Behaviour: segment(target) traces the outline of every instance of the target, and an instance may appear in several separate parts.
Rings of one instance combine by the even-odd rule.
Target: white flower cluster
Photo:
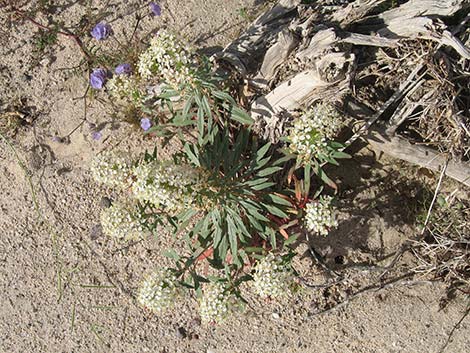
[[[168,308],[172,305],[179,292],[179,288],[176,276],[168,269],[159,269],[145,279],[140,288],[138,295],[138,302],[144,307],[151,310],[151,311],[159,313]]]
[[[295,120],[289,136],[290,144],[290,148],[292,152],[297,154],[303,159],[308,160],[324,152],[327,146],[327,141],[335,136],[342,124],[341,118],[333,106],[325,104],[318,104]]]
[[[253,275],[253,286],[257,294],[264,298],[274,298],[279,297],[288,293],[290,283],[292,279],[292,274],[289,268],[282,263],[282,258],[271,253],[256,263],[254,269],[255,271]]]
[[[308,231],[309,230],[317,233],[324,236],[328,235],[329,229],[337,227],[338,223],[335,217],[334,213],[334,209],[331,203],[333,198],[329,196],[321,197],[318,201],[311,202],[306,205],[306,213],[305,218]]]
[[[200,302],[200,313],[201,319],[203,323],[217,323],[223,321],[227,316],[229,312],[229,303],[231,298],[230,294],[226,293],[226,289],[223,283],[216,282],[212,282],[207,284],[204,290],[203,296]]]
[[[104,234],[119,240],[133,240],[142,238],[144,234],[144,230],[141,224],[141,217],[140,213],[134,211],[132,206],[130,206],[118,203],[115,203],[108,208],[102,210],[101,215],[101,223]]]
[[[144,79],[148,79],[160,74],[165,81],[175,88],[177,88],[183,83],[191,83],[194,78],[194,70],[191,65],[195,62],[189,49],[185,47],[184,43],[176,38],[176,36],[164,30],[160,30],[150,41],[150,47],[144,52],[140,56],[138,64],[138,72]]]
[[[126,75],[115,75],[110,79],[109,79],[106,85],[108,89],[111,96],[120,99],[126,99],[133,98],[138,91],[138,86],[136,78],[134,76]]]
[[[110,186],[115,187],[125,188],[129,187],[132,181],[131,172],[131,160],[122,153],[117,153],[110,151],[106,151],[96,156],[92,161],[90,169],[93,177],[97,182]]]
[[[171,161],[152,161],[154,162],[145,163],[138,165],[133,171],[135,178],[132,188],[135,198],[141,201],[148,201],[157,207],[165,207],[168,212],[177,212],[192,205],[197,192],[204,181],[204,174],[197,169],[189,165],[178,165]]]

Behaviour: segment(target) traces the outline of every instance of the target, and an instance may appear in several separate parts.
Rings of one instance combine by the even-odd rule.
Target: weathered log
[[[470,187],[470,163],[466,162],[457,162],[450,160],[443,154],[441,154],[431,148],[420,145],[413,144],[404,138],[399,136],[395,136],[391,137],[384,132],[386,130],[376,127],[369,130],[365,138],[370,145],[375,149],[383,152],[388,155],[440,173],[445,164],[448,163],[444,174]]]
[[[332,15],[330,20],[339,24],[342,28],[346,28],[353,23],[361,19],[368,14],[371,10],[380,5],[384,3],[389,0],[357,0],[347,6],[343,9],[337,11]]]
[[[452,16],[459,11],[470,7],[470,2],[466,0],[411,0],[397,7],[384,12],[376,16],[376,18],[380,19],[387,24],[396,20],[401,20],[409,18],[422,17],[427,17],[431,18]]]
[[[298,43],[298,40],[292,32],[288,29],[285,29],[278,34],[278,38],[275,44],[268,49],[264,57],[263,62],[259,71],[255,78],[253,79],[253,83],[265,89],[268,84],[275,76],[278,69],[287,59]]]
[[[464,0],[410,0],[402,5],[358,22],[363,24],[359,29],[370,31],[375,31],[379,36],[392,39],[392,38],[425,39],[436,41],[442,45],[449,46],[456,50],[463,57],[470,60],[470,52],[447,28],[438,18],[451,16],[464,9],[470,8],[470,1]]]
[[[249,28],[237,39],[231,43],[222,51],[214,55],[219,60],[227,62],[233,66],[238,72],[244,76],[255,73],[259,70],[263,58],[266,52],[272,43],[276,41],[277,35],[286,28],[296,16],[296,9],[302,0],[281,0],[268,11],[257,18]]]

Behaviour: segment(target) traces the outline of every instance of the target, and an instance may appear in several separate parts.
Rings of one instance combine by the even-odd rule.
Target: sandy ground
[[[26,24],[1,33],[0,87],[1,106],[23,99],[21,107],[31,112],[32,124],[21,128],[12,141],[19,156],[30,172],[34,195],[12,150],[2,139],[0,143],[0,352],[325,352],[439,352],[453,327],[465,310],[465,303],[460,297],[444,310],[439,310],[439,301],[443,294],[443,285],[422,284],[411,287],[396,287],[366,294],[338,309],[319,316],[312,314],[334,295],[320,289],[304,289],[297,296],[278,303],[261,302],[251,298],[249,308],[221,325],[206,327],[199,323],[196,302],[190,297],[177,304],[178,310],[173,310],[160,317],[150,315],[136,305],[133,295],[143,275],[155,266],[167,261],[160,255],[172,241],[166,234],[127,246],[103,237],[99,230],[99,211],[110,192],[99,187],[91,180],[88,168],[89,159],[100,150],[119,144],[120,148],[136,154],[153,143],[127,124],[105,127],[101,141],[92,141],[87,122],[70,135],[70,143],[54,142],[51,137],[68,135],[84,117],[83,93],[86,87],[86,78],[61,69],[75,66],[80,57],[77,47],[68,38],[59,38],[58,46],[35,67],[30,69],[34,25]],[[379,258],[393,252],[415,230],[411,224],[413,218],[411,185],[402,182],[390,161],[377,157],[364,148],[361,153],[338,171],[343,206],[340,227],[327,238],[318,240],[318,248],[332,265],[340,256],[346,266]],[[230,41],[247,22],[239,16],[239,8],[259,6],[253,0],[166,1],[162,18],[143,20],[142,29],[148,30],[162,24],[181,33],[201,47],[218,47]],[[143,1],[111,1],[108,18],[116,32],[132,25],[132,10],[147,3]],[[470,346],[470,324],[467,318],[456,332],[445,352],[466,352]],[[297,262],[301,273],[316,283],[324,281],[324,274],[307,255]],[[95,100],[87,111],[89,123],[109,122],[108,110]],[[68,20],[78,19],[84,10],[80,2],[74,2],[59,14]],[[34,204],[35,193],[42,217],[37,214]]]

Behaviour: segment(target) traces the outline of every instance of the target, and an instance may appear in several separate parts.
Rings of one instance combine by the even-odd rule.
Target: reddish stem
[[[38,22],[33,18],[28,15],[23,11],[17,8],[13,7],[12,6],[12,10],[18,15],[27,20],[36,26],[42,29],[44,29],[50,31],[54,31],[54,29]],[[82,41],[76,34],[66,31],[68,32],[58,30],[56,33],[70,38],[73,38],[74,40],[80,48],[81,50],[88,60],[90,59],[90,56],[86,50],[85,49]]]

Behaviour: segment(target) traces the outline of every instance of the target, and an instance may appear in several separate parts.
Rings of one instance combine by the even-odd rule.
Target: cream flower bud
[[[201,319],[203,323],[218,323],[224,320],[228,316],[229,312],[229,304],[231,296],[226,290],[224,283],[215,283],[213,282],[206,285],[205,286],[202,299],[200,301],[200,313]]]
[[[101,223],[104,234],[119,240],[132,240],[141,238],[145,235],[144,229],[141,224],[141,215],[131,206],[119,203],[115,203],[108,208],[102,210],[101,215]]]
[[[289,287],[292,281],[292,273],[288,267],[284,265],[281,257],[271,253],[256,263],[254,267],[253,280],[252,284],[256,293],[264,298],[274,298],[286,295],[289,291]]]
[[[335,217],[334,209],[331,203],[333,198],[329,196],[324,197],[320,197],[318,201],[311,202],[306,205],[306,212],[305,219],[306,225],[308,230],[319,234],[325,236],[329,234],[329,229],[337,227],[338,223]]]
[[[129,187],[131,182],[131,160],[121,153],[117,153],[110,151],[106,151],[96,156],[92,161],[90,167],[93,178],[98,182],[109,186],[125,188]]]
[[[139,290],[137,298],[138,302],[144,307],[154,312],[159,313],[172,306],[173,303],[179,292],[179,285],[176,277],[173,272],[168,269],[159,269],[148,276],[143,282]]]

